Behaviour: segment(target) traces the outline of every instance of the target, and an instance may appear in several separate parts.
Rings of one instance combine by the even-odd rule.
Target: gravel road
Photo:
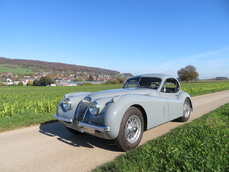
[[[115,146],[114,141],[106,140],[94,137],[86,134],[82,134],[78,136],[73,135],[66,130],[64,126],[57,122],[58,123],[47,124],[43,124],[31,127],[0,133],[0,172],[27,172],[35,171],[33,172],[42,171],[60,171],[81,172],[90,171],[100,165],[113,159],[123,153]],[[192,98],[194,106],[194,112],[192,112],[189,122],[229,102],[229,91],[220,92]],[[172,129],[184,124],[179,122],[169,122],[148,131],[144,132],[142,140],[140,144],[141,145],[172,130]]]

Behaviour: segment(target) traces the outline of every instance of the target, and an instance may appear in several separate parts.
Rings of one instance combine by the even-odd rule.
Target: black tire
[[[138,108],[132,107],[130,107],[126,112],[123,117],[121,122],[120,127],[119,133],[115,141],[118,148],[125,151],[129,151],[137,147],[141,140],[143,134],[144,124],[144,120],[141,112]]]
[[[191,107],[190,102],[188,98],[186,98],[184,102],[183,109],[183,116],[177,119],[181,122],[185,122],[189,120],[191,112]]]
[[[75,135],[77,135],[82,134],[82,133],[76,130],[66,127],[67,130],[71,133]]]

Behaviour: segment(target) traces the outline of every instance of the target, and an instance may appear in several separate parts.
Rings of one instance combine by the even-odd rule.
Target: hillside
[[[1,57],[0,58],[0,72],[6,72],[10,71],[7,69],[12,68],[9,70],[14,71],[18,71],[18,70],[15,69],[19,69],[20,72],[22,70],[23,72],[22,68],[26,69],[26,71],[31,72],[38,72],[42,71],[49,72],[57,73],[65,71],[66,72],[72,73],[79,72],[88,72],[96,74],[115,75],[120,74],[120,72],[112,70],[105,69],[93,67],[82,66],[70,64],[61,63],[53,62],[49,62],[34,60],[13,59],[12,59]]]

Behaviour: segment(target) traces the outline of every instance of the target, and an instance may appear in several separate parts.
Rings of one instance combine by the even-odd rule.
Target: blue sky
[[[0,0],[0,57],[4,57],[14,59],[28,59],[52,62],[57,62],[94,67],[116,70],[122,73],[129,72],[133,74],[152,73],[164,73],[176,76],[179,69],[190,65],[194,65],[199,73],[200,79],[211,78],[218,76],[224,76],[229,77],[229,0],[31,0]]]

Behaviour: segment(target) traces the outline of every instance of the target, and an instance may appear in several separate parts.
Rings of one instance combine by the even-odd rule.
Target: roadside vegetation
[[[118,171],[122,172],[129,171],[133,172],[135,171],[139,172],[158,171],[206,171],[229,171],[229,104],[228,104],[192,122],[183,125],[160,137],[149,142],[148,143],[122,155],[113,161],[106,164],[93,171],[97,172],[114,172]]]
[[[56,113],[56,109],[60,101],[67,93],[84,91],[89,92],[93,92],[112,89],[116,89],[121,88],[122,84],[100,85],[94,85],[90,84],[90,85],[79,86],[75,87],[28,87],[0,87],[0,93],[1,97],[0,102],[0,132],[17,128],[27,126],[33,125],[45,122],[52,121],[53,119],[52,115]],[[216,82],[212,83],[181,83],[181,89],[186,92],[188,92],[192,96],[196,96],[225,90],[229,90],[229,82]]]

